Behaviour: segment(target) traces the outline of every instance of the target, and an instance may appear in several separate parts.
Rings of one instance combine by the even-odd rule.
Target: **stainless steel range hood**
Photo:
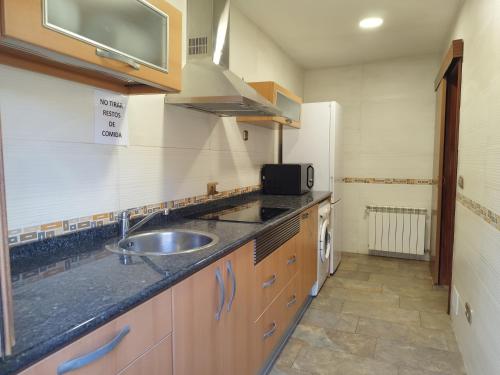
[[[188,53],[187,62],[182,73],[182,90],[180,94],[166,94],[165,103],[216,114],[220,116],[271,116],[280,115],[281,111],[241,79],[229,70],[230,0],[187,0],[187,16],[188,38],[187,43]]]

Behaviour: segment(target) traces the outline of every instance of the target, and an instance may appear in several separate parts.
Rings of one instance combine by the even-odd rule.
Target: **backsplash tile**
[[[342,179],[344,183],[351,183],[374,184],[390,184],[413,185],[433,185],[434,183],[433,179],[419,179],[397,178],[384,178],[362,177],[346,177]]]
[[[486,222],[498,230],[500,230],[500,215],[489,209],[483,206],[479,203],[467,197],[461,193],[457,191],[457,201],[476,215],[483,219]]]
[[[14,246],[28,243],[87,229],[111,224],[117,222],[118,212],[109,212],[107,213],[99,213],[84,217],[58,221],[37,226],[31,226],[27,228],[12,229],[8,231],[8,241],[9,245]],[[203,203],[214,200],[226,198],[246,193],[257,191],[261,189],[261,185],[253,185],[251,186],[241,187],[221,192],[214,195],[201,195],[170,201],[157,203],[130,209],[132,218],[144,216],[158,210],[166,208],[180,208],[196,204]]]

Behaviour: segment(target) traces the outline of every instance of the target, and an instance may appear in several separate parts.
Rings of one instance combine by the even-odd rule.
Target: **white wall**
[[[304,96],[306,102],[311,102],[335,100],[343,106],[344,168],[344,177],[426,179],[432,179],[435,100],[432,83],[438,67],[438,58],[434,56],[403,58],[365,64],[305,71]],[[430,208],[431,198],[431,185],[420,185],[356,184],[344,184],[343,235],[343,251],[367,253],[368,227],[365,209],[366,204],[404,206]]]
[[[0,110],[4,135],[9,229],[16,229],[171,200],[205,194],[207,181],[219,181],[219,191],[258,184],[260,166],[275,159],[275,131],[251,125],[239,125],[232,119],[226,119],[163,105],[163,95],[155,95],[131,97],[129,103],[129,148],[93,144],[93,114],[94,88],[84,85],[0,65]],[[302,91],[302,71],[257,28],[236,10],[233,17],[232,68],[248,80],[275,80],[299,93]],[[249,141],[243,142],[241,136],[243,130],[249,130]],[[173,3],[184,11],[186,0],[178,0]],[[255,64],[251,65],[251,56],[258,56]]]
[[[461,193],[483,207],[492,211],[500,218],[500,134],[500,48],[500,2],[493,0],[468,0],[461,11],[450,39],[464,38],[464,52],[459,144],[459,175],[464,177],[465,186]],[[453,270],[453,285],[460,293],[459,316],[453,316],[453,323],[468,375],[495,375],[500,374],[500,224],[496,228],[482,219],[461,203],[457,202]],[[471,326],[465,321],[464,304],[468,300],[473,310],[473,321]]]

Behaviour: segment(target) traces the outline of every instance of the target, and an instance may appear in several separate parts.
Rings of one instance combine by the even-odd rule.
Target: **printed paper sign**
[[[128,145],[128,124],[126,112],[129,97],[107,91],[95,90],[95,123],[94,125],[95,133],[94,143],[104,144],[121,145]]]

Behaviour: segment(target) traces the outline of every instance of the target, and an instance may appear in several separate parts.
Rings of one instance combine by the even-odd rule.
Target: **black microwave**
[[[308,192],[314,187],[314,169],[312,164],[266,164],[262,167],[261,174],[262,189],[264,194],[289,195],[300,195]]]

